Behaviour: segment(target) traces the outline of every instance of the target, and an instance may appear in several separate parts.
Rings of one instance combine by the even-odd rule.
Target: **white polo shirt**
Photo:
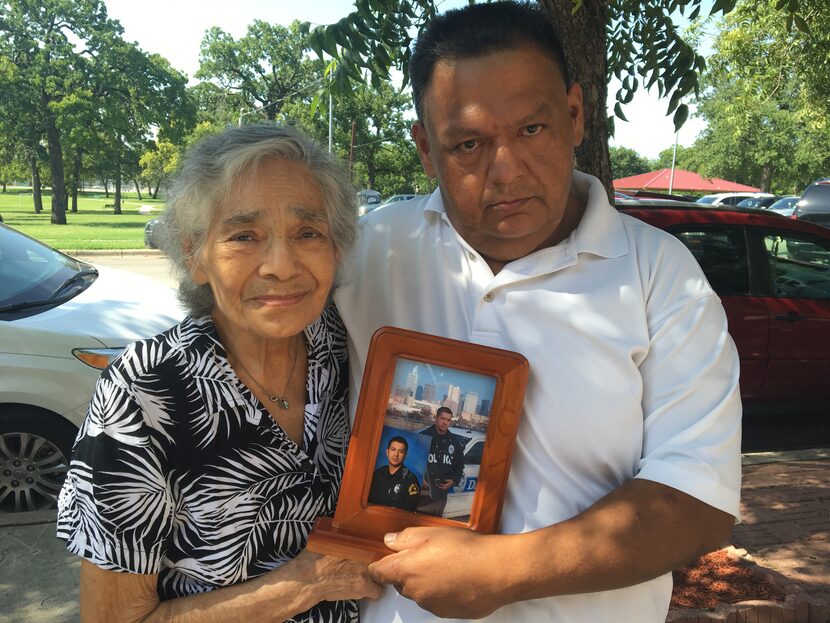
[[[618,212],[609,205],[603,186],[594,177],[574,172],[574,188],[589,201],[579,227],[563,242],[507,264],[495,277],[483,258],[459,236],[447,218],[439,191],[424,199],[399,203],[370,213],[364,220],[360,243],[344,283],[334,295],[350,336],[353,410],[370,339],[379,326],[390,325],[520,352],[530,361],[530,375],[502,516],[501,532],[517,533],[541,528],[573,517],[633,477],[645,478],[676,488],[734,516],[739,516],[741,412],[737,353],[728,332],[723,308],[686,247],[671,235]],[[508,605],[484,620],[495,622],[603,622],[662,623],[665,619],[671,591],[671,575],[621,590],[547,598]],[[389,588],[380,601],[362,605],[362,623],[417,622],[436,619]]]

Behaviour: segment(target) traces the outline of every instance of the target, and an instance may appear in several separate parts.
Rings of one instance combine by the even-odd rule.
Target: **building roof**
[[[673,182],[671,178],[671,169],[666,168],[660,170],[622,178],[613,181],[613,188],[621,191],[639,189],[668,190],[671,182],[672,191],[726,192],[757,192],[761,189],[717,178],[706,179],[695,173],[680,169],[675,169]]]

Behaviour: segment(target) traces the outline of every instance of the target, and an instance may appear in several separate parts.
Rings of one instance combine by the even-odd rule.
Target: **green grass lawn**
[[[160,215],[164,206],[162,200],[153,200],[145,194],[140,202],[135,192],[122,194],[122,215],[116,215],[106,206],[114,203],[113,193],[108,199],[103,192],[87,191],[79,193],[77,214],[67,211],[67,225],[56,225],[51,223],[51,194],[45,191],[43,195],[44,211],[35,215],[31,188],[9,188],[6,193],[0,193],[0,210],[4,223],[55,248],[62,251],[144,249],[143,234],[144,226],[147,221]],[[141,206],[149,206],[154,210],[147,213],[139,213]]]

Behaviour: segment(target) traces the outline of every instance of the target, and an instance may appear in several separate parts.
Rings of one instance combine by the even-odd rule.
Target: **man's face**
[[[437,415],[435,424],[436,430],[439,434],[445,434],[448,430],[451,424],[452,416],[446,412],[442,412]]]
[[[406,454],[406,446],[400,442],[394,441],[389,444],[386,453],[389,466],[392,468],[396,468],[403,464]]]
[[[577,225],[583,206],[570,192],[575,147],[581,143],[583,135],[582,91],[577,84],[566,90],[558,64],[533,47],[525,47],[477,58],[443,61],[437,64],[423,97],[423,124],[417,122],[411,130],[426,174],[438,178],[447,213],[453,225],[464,239],[496,267],[560,241]]]

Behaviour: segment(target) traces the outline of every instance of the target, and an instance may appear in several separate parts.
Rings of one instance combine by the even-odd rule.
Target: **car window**
[[[724,198],[721,202],[721,204],[726,205],[737,205],[747,197],[743,196],[730,196]]]
[[[749,294],[749,277],[745,238],[741,228],[688,226],[681,228],[672,228],[671,232],[688,247],[698,262],[712,287],[718,294],[741,295]]]
[[[78,262],[53,250],[49,247],[10,228],[0,227],[0,306],[5,306],[48,298],[64,281],[81,269]]]
[[[478,442],[474,443],[472,447],[466,452],[464,457],[464,461],[466,465],[480,465],[484,444],[483,440]]]
[[[787,232],[783,233],[765,234],[764,243],[770,267],[774,295],[779,297],[798,298],[813,298],[826,299],[830,298],[830,243],[817,238]]]

